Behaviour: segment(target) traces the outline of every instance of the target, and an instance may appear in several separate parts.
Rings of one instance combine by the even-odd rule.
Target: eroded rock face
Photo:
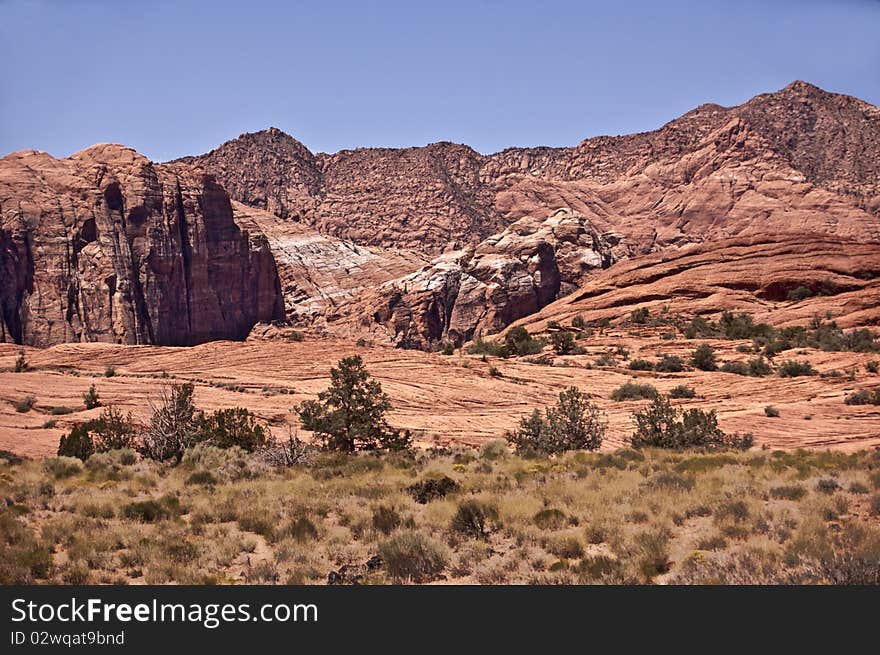
[[[277,128],[239,137],[202,156],[156,166],[127,148],[99,145],[63,161],[35,152],[11,155],[0,162],[0,339],[38,344],[90,340],[177,344],[244,336],[254,323],[287,317],[306,327],[355,338],[366,335],[402,346],[427,348],[444,339],[460,342],[480,333],[493,333],[576,290],[616,261],[647,255],[676,256],[682,246],[734,240],[740,243],[859,243],[872,251],[880,248],[880,108],[797,81],[776,93],[761,95],[737,107],[702,106],[650,133],[588,139],[573,148],[511,148],[488,156],[457,144],[439,143],[420,148],[347,150],[331,155],[315,153]],[[790,267],[778,281],[768,266],[768,284],[784,288],[813,281],[808,272]],[[721,292],[688,300],[702,311],[728,297]],[[722,271],[719,285],[731,285]]]
[[[599,230],[618,232],[643,254],[671,245],[740,236],[785,238],[806,233],[880,241],[880,109],[855,98],[827,92],[799,81],[777,92],[758,96],[738,107],[703,105],[657,130],[625,136],[589,138],[573,148],[512,148],[487,156],[459,144],[439,143],[420,148],[351,150],[329,155],[312,155],[302,144],[276,130],[241,136],[208,154],[185,160],[215,174],[236,200],[301,220],[324,233],[365,245],[414,249],[433,255],[473,245],[526,216],[548,217],[555,208],[567,207],[590,218]]]
[[[519,220],[500,233],[491,236],[473,248],[443,254],[415,273],[384,283],[375,290],[365,293],[349,306],[327,316],[329,327],[334,331],[364,329],[377,338],[403,347],[428,348],[446,340],[459,344],[479,334],[497,332],[513,321],[538,311],[565,292],[575,289],[595,270],[607,268],[627,251],[617,234],[600,234],[584,216],[562,209],[543,220],[531,217]]]
[[[300,222],[283,218],[233,201],[233,210],[236,223],[250,233],[264,235],[273,254],[281,282],[286,314],[289,319],[299,324],[346,304],[362,292],[374,288],[387,281],[407,274],[425,265],[429,259],[418,252],[359,245],[346,240],[322,234]]]
[[[39,346],[71,341],[99,341],[132,344],[188,345],[210,340],[244,338],[255,322],[283,319],[283,302],[273,257],[264,237],[251,237],[235,224],[228,195],[212,178],[183,165],[155,165],[128,147],[100,144],[62,160],[34,151],[17,152],[0,160],[0,270],[4,273],[0,294],[0,340]]]
[[[550,320],[569,325],[576,315],[588,321],[604,319],[616,321],[626,318],[633,308],[647,308],[655,318],[664,311],[673,313],[715,315],[724,310],[750,313],[758,320],[778,326],[807,324],[812,317],[829,315],[843,327],[880,325],[880,248],[873,244],[831,238],[793,239],[782,240],[738,237],[700,244],[689,244],[680,248],[669,248],[660,253],[634,257],[592,277],[576,292],[558,300],[519,322],[531,330],[544,330]],[[808,297],[795,301],[788,298],[794,289],[808,289]]]
[[[179,162],[200,167],[215,176],[235,200],[273,213],[282,218],[300,222],[324,234],[365,245],[386,248],[403,248],[433,254],[475,243],[504,226],[505,222],[492,205],[492,190],[481,181],[481,170],[485,157],[466,146],[442,142],[419,148],[363,148],[341,151],[333,155],[313,154],[299,142],[275,128],[243,135],[204,155],[185,158]]]

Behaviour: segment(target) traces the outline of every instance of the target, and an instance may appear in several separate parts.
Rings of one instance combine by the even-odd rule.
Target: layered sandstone
[[[872,258],[880,240],[880,110],[864,102],[798,82],[735,107],[703,105],[655,131],[625,136],[591,138],[572,148],[512,148],[488,156],[457,144],[439,143],[420,148],[347,150],[332,155],[316,153],[277,129],[241,136],[205,155],[157,165],[121,146],[96,146],[62,161],[41,153],[17,153],[0,161],[0,303],[2,339],[42,345],[67,341],[188,344],[218,338],[242,338],[255,323],[287,318],[327,333],[374,337],[400,346],[427,348],[444,339],[458,342],[500,330],[577,290],[599,271],[626,273],[619,261],[659,253],[677,259],[683,246],[704,244],[707,261],[701,291],[640,287],[615,299],[618,308],[641,297],[689,298],[698,311],[720,310],[739,301],[729,295],[746,271],[723,256],[710,268],[714,245],[722,241],[757,248],[748,265],[762,271],[762,287],[812,286],[816,280],[811,269],[784,264],[792,242],[816,248],[805,260],[815,261],[821,276],[824,256]],[[871,285],[831,286],[852,297],[840,311],[868,318]],[[781,256],[780,267],[763,262]]]
[[[283,319],[283,303],[273,255],[264,237],[244,232],[235,224],[228,195],[211,177],[179,164],[155,165],[130,148],[103,143],[61,160],[37,151],[17,152],[0,160],[0,271],[4,271],[0,295],[0,341],[42,346],[71,341],[101,341],[128,344],[189,345],[211,340],[244,338],[255,322]]]
[[[236,200],[303,221],[323,232],[364,245],[418,249],[431,254],[475,244],[524,216],[546,218],[561,206],[590,217],[601,231],[617,231],[645,253],[673,244],[739,236],[797,235],[805,232],[880,241],[880,109],[857,99],[827,92],[799,81],[778,92],[761,95],[738,107],[702,106],[654,131],[626,136],[590,138],[573,148],[513,148],[491,155],[480,154],[465,146],[439,142],[423,148],[368,149],[313,155],[301,144],[275,129],[239,137],[206,155],[185,160],[215,174]]]
[[[569,325],[576,315],[588,321],[624,319],[634,308],[646,308],[656,316],[662,312],[711,315],[724,310],[749,312],[758,320],[779,326],[807,324],[813,316],[830,316],[843,327],[880,325],[880,249],[875,245],[812,235],[806,238],[782,240],[737,238],[667,249],[661,253],[634,257],[592,277],[576,292],[549,305],[520,322],[533,330],[544,330],[550,321]],[[788,293],[800,288],[809,289],[810,297],[791,300]]]
[[[277,265],[285,303],[285,313],[290,320],[301,323],[327,312],[337,311],[362,292],[375,288],[387,281],[405,275],[427,263],[427,258],[415,251],[357,245],[349,241],[322,234],[298,221],[284,219],[265,211],[233,202],[234,222],[251,233],[264,235]]]
[[[539,310],[564,293],[574,290],[595,271],[606,268],[628,253],[628,247],[615,233],[600,233],[585,216],[561,209],[545,220],[527,216],[471,248],[445,253],[417,271],[385,283],[361,295],[357,300],[327,315],[328,330],[338,334],[368,333],[371,337],[403,347],[430,348],[445,340],[459,344],[479,334],[496,332],[512,322]]]

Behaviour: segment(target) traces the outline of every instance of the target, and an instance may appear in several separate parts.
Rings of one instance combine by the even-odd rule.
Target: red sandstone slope
[[[0,160],[0,270],[3,274],[0,290],[0,340],[43,346],[69,341],[102,341],[131,344],[187,345],[216,339],[245,337],[255,322],[283,318],[283,305],[274,260],[264,238],[243,233],[234,222],[229,197],[211,178],[180,164],[155,165],[129,148],[103,143],[60,160],[38,151],[17,152]]]
[[[609,276],[627,270],[618,262],[649,253],[678,253],[679,246],[728,240],[753,249],[748,266],[762,269],[766,286],[812,285],[827,256],[868,261],[880,246],[880,110],[864,102],[797,82],[776,93],[761,95],[737,107],[702,106],[650,133],[588,139],[574,148],[513,148],[488,156],[449,142],[404,149],[360,149],[328,155],[314,153],[277,129],[239,137],[202,156],[157,166],[122,146],[96,146],[61,161],[41,153],[17,153],[0,160],[0,248],[2,340],[44,345],[66,341],[187,344],[218,338],[242,338],[254,323],[287,317],[336,334],[366,334],[400,346],[425,347],[445,339],[461,342],[481,332],[493,332],[550,304],[610,266]],[[641,295],[687,299],[701,312],[726,308],[743,272],[723,257],[712,265],[713,250],[707,245],[704,287],[697,296],[677,292],[660,276]],[[766,263],[794,243],[815,248],[808,257],[819,269]],[[871,285],[846,290],[853,315],[870,319]],[[641,300],[629,293],[615,307]],[[233,213],[227,194],[241,203]]]
[[[652,132],[618,137],[591,137],[574,148],[512,148],[493,155],[481,155],[466,147],[443,142],[422,148],[365,149],[313,156],[303,145],[275,130],[240,137],[205,155],[184,160],[213,173],[237,200],[304,221],[320,231],[367,245],[404,246],[435,254],[452,245],[474,244],[521,217],[546,218],[560,207],[591,217],[600,229],[623,234],[638,252],[648,252],[675,243],[741,235],[787,235],[809,232],[880,241],[880,110],[870,104],[798,81],[775,93],[761,95],[735,108],[704,105]]]
[[[842,327],[880,324],[880,248],[873,245],[813,235],[808,238],[781,240],[737,238],[664,250],[660,253],[632,258],[594,276],[576,292],[551,304],[520,322],[533,330],[544,330],[550,320],[567,325],[578,314],[586,320],[621,319],[636,307],[648,307],[655,316],[663,305],[674,313],[710,314],[724,310],[747,311],[757,319],[775,325],[805,325],[813,315],[825,316],[829,312]],[[808,287],[814,296],[795,302],[788,299],[788,293],[799,287]]]

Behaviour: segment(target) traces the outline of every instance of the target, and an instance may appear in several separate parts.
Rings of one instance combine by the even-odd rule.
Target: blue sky
[[[516,145],[572,145],[589,136],[651,130],[704,102],[732,105],[800,79],[880,105],[880,0],[743,0],[576,2],[487,0],[419,2],[289,2],[265,0],[197,2],[188,0],[0,0],[0,154],[33,147],[62,157],[96,142],[124,142],[158,161],[204,152],[243,132],[278,126],[318,152],[363,146],[407,146],[447,140],[466,143],[485,153]]]

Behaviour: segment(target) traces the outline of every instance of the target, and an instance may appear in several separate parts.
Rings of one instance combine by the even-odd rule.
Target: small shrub
[[[481,336],[477,336],[472,343],[467,349],[467,354],[476,354],[483,355],[484,362],[487,354],[488,355],[506,358],[512,354],[504,343],[497,343],[490,341],[485,341]]]
[[[647,360],[643,359],[635,359],[630,361],[628,368],[635,371],[650,371],[654,369],[654,364]]]
[[[759,357],[749,361],[748,364],[749,372],[748,374],[753,377],[762,377],[770,375],[772,372],[770,365],[765,361],[763,357]]]
[[[61,436],[57,453],[58,457],[73,457],[85,462],[95,451],[95,445],[89,430],[85,424],[79,424],[74,426],[68,434]]]
[[[282,531],[281,534],[290,537],[296,541],[304,542],[317,539],[318,535],[318,529],[311,520],[305,516],[300,516],[288,524]]]
[[[693,351],[691,358],[691,365],[698,369],[705,371],[715,371],[717,368],[717,363],[715,351],[709,344],[702,344]]]
[[[440,353],[445,356],[450,356],[454,354],[454,343],[446,341],[448,342],[444,342],[440,350]]]
[[[870,511],[873,516],[880,516],[880,494],[874,494],[870,501]]]
[[[215,485],[218,481],[214,474],[210,471],[202,470],[204,471],[196,471],[189,475],[185,482],[186,485]]]
[[[474,538],[482,538],[491,528],[492,523],[497,521],[498,515],[497,510],[492,506],[476,499],[468,499],[461,502],[452,520],[450,528],[453,532]]]
[[[688,491],[693,490],[695,483],[692,478],[683,476],[677,473],[667,472],[662,472],[655,475],[648,483],[649,486],[656,489],[664,489],[676,491]]]
[[[92,436],[96,452],[103,452],[122,449],[130,449],[135,447],[137,428],[130,414],[124,415],[114,407],[108,406],[97,419],[85,423],[82,427],[90,432]]]
[[[638,400],[656,398],[658,395],[657,389],[653,386],[649,384],[642,384],[627,382],[614,390],[610,396],[612,400],[617,401]]]
[[[116,374],[115,366],[109,365],[105,368],[104,375],[106,378],[114,377]]]
[[[101,478],[109,480],[120,480],[128,477],[123,469],[136,463],[137,461],[137,455],[134,450],[127,448],[126,449],[112,450],[93,454],[86,462],[86,466],[93,475],[92,479],[97,480]]]
[[[693,447],[712,449],[728,448],[747,449],[751,447],[753,442],[750,435],[727,435],[717,426],[717,417],[714,410],[706,412],[698,409],[692,409],[682,412],[671,405],[668,398],[657,395],[646,408],[632,415],[637,427],[631,438],[631,444],[634,448],[651,447],[678,449]]]
[[[816,375],[816,371],[809,362],[792,360],[787,360],[780,365],[778,373],[779,373],[780,377],[788,377],[809,376]]]
[[[669,397],[673,399],[690,399],[696,397],[696,391],[691,387],[684,385],[678,385],[669,391]]]
[[[676,356],[664,355],[654,368],[658,372],[682,372],[684,369],[684,362],[680,357]]]
[[[785,485],[771,488],[770,492],[771,498],[797,501],[803,498],[807,494],[807,490],[802,485]]]
[[[38,400],[33,396],[27,396],[22,399],[14,403],[14,407],[17,413],[26,413],[32,410]]]
[[[49,475],[56,479],[62,479],[71,477],[82,472],[83,468],[82,462],[79,458],[60,455],[55,458],[48,458],[43,461],[43,470]]]
[[[170,517],[170,512],[163,504],[151,499],[149,500],[132,502],[124,506],[122,512],[125,518],[136,521],[146,523],[153,523]]]
[[[239,510],[236,520],[238,529],[243,532],[249,532],[260,535],[273,542],[278,535],[276,535],[277,520],[277,516],[271,516],[267,513],[259,511],[256,507],[249,507]]]
[[[562,560],[577,559],[583,557],[585,553],[582,542],[576,536],[570,535],[553,535],[547,541],[546,548],[549,552]]]
[[[522,418],[516,431],[506,433],[506,438],[518,451],[551,454],[574,450],[597,450],[601,445],[606,429],[602,414],[596,405],[588,400],[588,395],[581,392],[575,387],[570,387],[559,394],[557,405],[546,408],[543,416],[536,408],[530,416]]]
[[[373,528],[385,535],[388,535],[402,525],[403,521],[400,515],[394,507],[381,505],[373,510],[372,519],[372,524]]]
[[[576,344],[574,335],[570,332],[566,331],[552,332],[549,339],[555,353],[559,355],[574,355],[583,354],[586,352],[580,345]]]
[[[880,361],[873,360],[866,363],[865,367],[867,372],[873,374],[877,374],[880,370]]]
[[[705,338],[716,336],[718,335],[718,330],[717,325],[711,323],[701,316],[695,316],[684,330],[685,337],[688,339]]]
[[[291,330],[287,335],[287,340],[293,342],[300,342],[304,341],[305,337],[304,333],[300,331],[296,330]]]
[[[749,369],[746,363],[739,361],[727,361],[720,368],[721,372],[735,374],[745,376],[749,376]]]
[[[99,407],[101,404],[98,393],[93,383],[83,395],[83,402],[86,409],[93,409]]]
[[[567,523],[567,518],[564,512],[555,508],[547,508],[541,510],[534,515],[533,521],[536,526],[543,530],[558,530],[564,527]]]
[[[588,583],[603,582],[607,582],[613,584],[620,584],[626,582],[624,579],[624,568],[622,563],[618,560],[606,555],[596,555],[583,558],[574,569],[579,576],[581,581]]]
[[[844,403],[848,405],[880,405],[880,388],[873,391],[864,390],[860,390],[847,395],[844,400]]]
[[[490,376],[493,377],[503,377],[503,373],[496,367],[494,366],[490,366],[488,371]]]
[[[506,440],[500,439],[494,439],[484,442],[480,449],[480,458],[486,460],[497,460],[505,457],[508,453]]]
[[[415,483],[407,488],[408,492],[418,504],[426,504],[431,501],[442,498],[459,490],[460,486],[455,480],[446,476],[442,476],[437,478],[431,478]]]
[[[831,495],[840,489],[839,483],[835,480],[831,478],[825,478],[819,480],[816,486],[816,490],[827,495]]]
[[[504,343],[509,353],[515,355],[531,355],[539,353],[542,349],[544,345],[543,341],[532,337],[531,334],[523,327],[519,326],[509,329],[504,337]]]
[[[645,324],[649,322],[650,316],[650,312],[648,308],[642,307],[643,308],[638,308],[631,311],[629,319],[631,323],[636,324]]]
[[[50,415],[56,416],[59,415],[65,415],[73,413],[74,411],[73,409],[68,407],[62,406],[54,406],[49,411]]]
[[[731,521],[735,523],[741,523],[747,520],[751,514],[748,505],[742,500],[730,500],[721,503],[714,513],[715,519],[718,522]]]
[[[762,357],[760,357],[747,362],[735,361],[725,362],[721,369],[722,372],[732,373],[744,376],[761,377],[772,374],[772,369]]]
[[[379,552],[388,572],[395,580],[402,581],[424,582],[433,579],[443,571],[448,561],[448,551],[443,545],[430,537],[420,532],[410,530],[397,533],[384,542],[379,547]]]
[[[244,408],[238,407],[214,411],[211,415],[201,416],[199,427],[201,434],[198,440],[222,448],[238,447],[248,452],[252,452],[268,445],[270,440],[265,428],[257,422],[253,413]]]
[[[788,292],[787,297],[788,301],[795,302],[795,303],[800,302],[807,298],[812,297],[813,293],[808,287],[800,286],[793,289]]]
[[[17,373],[25,372],[29,369],[29,365],[26,359],[25,352],[22,350],[20,350],[18,356],[15,361],[14,368],[14,372]]]
[[[638,567],[645,579],[649,581],[658,575],[666,573],[670,570],[671,563],[668,551],[669,534],[662,530],[651,532],[645,532],[637,534],[634,539]]]

